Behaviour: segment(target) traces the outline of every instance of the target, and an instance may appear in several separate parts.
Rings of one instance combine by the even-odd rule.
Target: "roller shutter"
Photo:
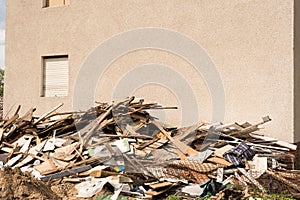
[[[69,75],[69,66],[68,57],[66,56],[64,57],[56,57],[44,58],[44,96],[47,97],[59,97],[66,96],[68,95]]]

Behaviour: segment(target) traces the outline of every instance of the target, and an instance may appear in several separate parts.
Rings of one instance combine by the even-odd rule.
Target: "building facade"
[[[297,35],[299,27],[296,22],[300,8],[296,0],[188,0],[184,1],[178,0],[117,0],[113,1],[95,0],[8,0],[7,4],[4,112],[10,117],[18,105],[22,105],[20,113],[24,113],[31,107],[37,107],[36,115],[42,114],[62,102],[64,103],[62,110],[68,111],[74,109],[74,90],[83,66],[87,65],[93,54],[103,44],[129,31],[148,29],[166,30],[166,33],[176,33],[195,42],[200,46],[215,68],[218,76],[216,81],[222,84],[224,94],[219,101],[211,98],[218,98],[217,91],[213,90],[214,77],[206,77],[205,73],[201,75],[194,66],[180,55],[159,48],[140,48],[130,51],[114,59],[105,69],[99,64],[99,70],[103,72],[97,81],[95,87],[90,89],[94,95],[92,101],[112,101],[117,84],[131,77],[146,79],[149,74],[176,79],[171,83],[177,90],[172,90],[162,83],[155,81],[151,83],[137,82],[125,82],[124,87],[131,87],[135,96],[145,98],[146,101],[155,102],[168,106],[178,106],[179,110],[167,111],[162,115],[167,123],[174,125],[182,125],[184,114],[189,116],[198,115],[196,120],[211,121],[216,108],[225,113],[223,123],[235,121],[240,122],[246,121],[259,122],[262,116],[269,115],[274,120],[265,126],[265,134],[287,141],[292,142],[300,140],[299,109],[299,62],[297,55],[299,43]],[[184,80],[193,94],[190,105],[187,97],[181,98],[178,93],[185,89],[168,70],[173,71]],[[181,40],[174,47],[182,45],[180,50],[188,51]],[[193,104],[192,99],[196,102],[195,110],[190,108]],[[157,44],[159,46],[170,40],[166,39]],[[135,42],[142,42],[143,38],[137,38]],[[224,104],[224,112],[218,103]],[[148,74],[147,70],[152,67],[153,71]],[[158,34],[157,41],[164,37]],[[83,94],[81,98],[92,98]],[[157,65],[166,70],[161,72]],[[105,53],[112,53],[108,47]],[[194,53],[191,48],[190,55]],[[189,108],[187,112],[183,108]]]

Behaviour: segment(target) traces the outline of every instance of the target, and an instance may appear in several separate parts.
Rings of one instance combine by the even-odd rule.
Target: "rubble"
[[[239,199],[251,197],[251,191],[258,191],[262,196],[267,195],[266,191],[275,191],[279,193],[286,190],[297,199],[300,193],[299,182],[300,172],[294,169],[296,145],[259,134],[260,126],[270,121],[270,117],[263,117],[262,121],[253,125],[249,123],[214,124],[201,122],[193,126],[181,128],[171,127],[161,123],[146,111],[152,109],[177,109],[173,107],[163,107],[155,103],[144,103],[143,99],[138,99],[131,97],[111,104],[101,103],[87,111],[58,113],[58,109],[64,105],[62,103],[40,117],[34,117],[35,108],[31,108],[24,116],[19,116],[20,105],[11,117],[5,117],[0,123],[0,166],[5,172],[15,170],[19,168],[23,171],[31,173],[38,181],[58,185],[66,183],[75,184],[76,198],[95,198],[128,199],[145,199],[162,198],[172,194],[178,195],[187,198],[200,198],[225,199],[230,197]],[[67,193],[54,194],[48,187],[53,199],[58,198],[68,199]],[[282,183],[280,187],[269,183]]]

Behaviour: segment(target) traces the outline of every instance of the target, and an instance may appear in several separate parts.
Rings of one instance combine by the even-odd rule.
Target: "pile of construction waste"
[[[57,112],[62,103],[40,117],[34,117],[35,108],[30,109],[24,116],[19,117],[20,106],[10,118],[4,118],[0,125],[0,167],[6,171],[20,168],[24,172],[30,172],[36,179],[46,183],[60,184],[67,183],[75,184],[77,198],[118,199],[158,199],[173,195],[188,199],[194,198],[229,199],[243,199],[251,198],[255,194],[265,198],[271,193],[280,193],[284,192],[297,198],[300,191],[300,172],[294,170],[294,164],[296,145],[262,135],[259,130],[261,125],[270,121],[269,117],[263,117],[261,122],[253,125],[249,123],[213,124],[201,122],[192,126],[183,128],[167,127],[146,111],[152,109],[176,109],[172,107],[163,107],[155,103],[144,103],[143,99],[137,99],[133,97],[110,104],[100,103],[86,112]]]

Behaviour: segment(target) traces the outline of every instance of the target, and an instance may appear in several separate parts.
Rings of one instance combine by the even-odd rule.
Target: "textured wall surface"
[[[226,110],[224,122],[242,121],[258,122],[263,115],[270,115],[273,121],[265,125],[265,133],[290,142],[294,140],[294,54],[293,50],[294,32],[293,20],[294,16],[294,2],[290,0],[185,0],[115,0],[70,0],[70,5],[58,7],[42,8],[42,1],[32,0],[8,0],[7,5],[6,66],[4,109],[5,113],[21,104],[23,113],[32,106],[38,107],[36,114],[42,114],[61,102],[65,103],[64,110],[72,110],[72,96],[74,83],[81,66],[90,53],[100,44],[114,35],[133,29],[145,27],[156,27],[169,29],[188,36],[200,44],[214,63],[221,77],[225,91],[226,103]],[[210,122],[212,115],[212,106],[210,94],[204,79],[196,75],[195,69],[187,62],[179,56],[163,51],[152,49],[145,49],[128,53],[112,63],[99,80],[95,93],[95,100],[102,101],[111,101],[115,85],[124,74],[138,66],[150,63],[158,63],[170,66],[185,78],[193,90],[198,103],[199,119]],[[42,73],[41,56],[68,54],[70,66],[70,83],[69,96],[58,98],[49,98],[41,97]],[[143,97],[148,101],[155,101],[167,106],[175,105],[180,106],[180,102],[176,97],[176,91],[172,92],[166,88],[153,84],[140,86],[135,92],[136,96]],[[181,110],[165,112],[167,123],[177,125],[181,120]]]
[[[300,1],[295,0],[294,11],[294,140],[298,142],[300,141],[300,100],[299,102],[300,96],[300,28],[299,24],[300,18]],[[300,167],[300,163],[299,161],[299,165]]]

